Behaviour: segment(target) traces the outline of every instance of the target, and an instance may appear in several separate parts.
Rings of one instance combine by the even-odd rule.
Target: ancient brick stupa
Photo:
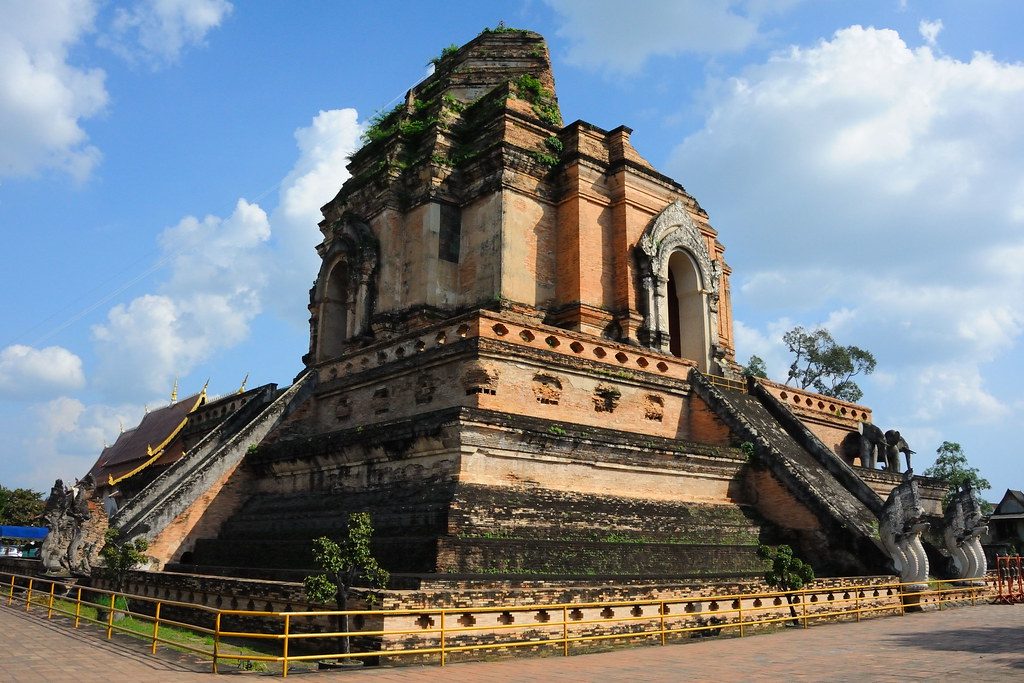
[[[342,529],[348,512],[369,510],[376,529],[375,550],[384,565],[399,576],[536,575],[637,579],[751,575],[761,570],[757,541],[789,541],[824,572],[882,571],[888,565],[875,531],[883,495],[899,478],[862,478],[834,452],[841,439],[871,414],[860,406],[771,385],[742,383],[735,364],[728,267],[707,214],[680,184],[656,171],[631,145],[629,127],[608,131],[582,121],[563,124],[545,41],[533,32],[504,29],[484,33],[439,61],[435,73],[413,88],[399,107],[375,119],[338,195],[323,208],[320,270],[310,294],[310,344],[299,379],[225,451],[211,452],[202,466],[170,476],[115,520],[157,542],[157,560],[204,572],[298,576],[311,566],[310,539]]]

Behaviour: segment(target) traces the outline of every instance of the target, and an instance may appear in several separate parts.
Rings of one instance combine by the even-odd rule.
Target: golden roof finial
[[[244,393],[247,382],[249,375],[249,373],[247,372],[237,392],[239,394]]]
[[[201,397],[205,398],[207,394],[207,391],[210,379],[208,378],[204,384],[201,391]]]
[[[178,377],[179,376],[175,375],[173,386],[171,394],[171,402],[172,404],[177,402],[178,386]]]

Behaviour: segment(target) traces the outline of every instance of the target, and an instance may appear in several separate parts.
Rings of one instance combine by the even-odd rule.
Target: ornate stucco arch
[[[718,330],[718,308],[721,265],[709,255],[704,237],[681,201],[676,200],[655,217],[642,234],[635,250],[639,266],[645,335],[648,346],[666,353],[670,352],[670,338],[668,300],[669,267],[673,254],[684,252],[690,259],[696,271],[698,282],[696,294],[700,297],[701,324],[703,328],[704,347],[699,358],[690,358],[697,361],[701,370],[707,372],[716,356],[719,343]]]
[[[348,341],[368,331],[376,296],[376,277],[379,261],[379,251],[376,239],[367,223],[347,215],[332,226],[318,250],[322,260],[320,271],[311,291],[310,308],[311,341],[310,350],[313,361],[321,361],[338,354],[338,350]],[[342,326],[332,325],[331,315],[344,315]]]

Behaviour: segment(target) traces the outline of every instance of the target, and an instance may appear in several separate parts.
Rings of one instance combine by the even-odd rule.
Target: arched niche
[[[328,277],[321,308],[318,336],[321,341],[319,355],[321,360],[337,356],[343,352],[345,342],[350,336],[349,322],[354,316],[350,315],[354,304],[354,296],[350,285],[348,263],[344,260],[338,260],[331,269]]]
[[[640,237],[635,252],[639,267],[641,304],[644,320],[641,340],[652,348],[697,362],[700,371],[709,372],[718,344],[718,313],[720,266],[709,254],[704,237],[698,229],[685,206],[677,199],[657,216]]]
[[[376,275],[379,257],[377,243],[369,227],[357,219],[346,217],[334,224],[328,232],[325,240],[318,248],[322,261],[321,268],[311,293],[310,309],[311,313],[310,326],[311,330],[310,355],[314,362],[324,361],[341,355],[352,339],[368,332],[376,295]]]
[[[707,371],[708,359],[708,318],[705,300],[705,293],[698,265],[688,251],[680,248],[669,255],[665,300],[670,352],[677,357],[695,360],[702,371]]]

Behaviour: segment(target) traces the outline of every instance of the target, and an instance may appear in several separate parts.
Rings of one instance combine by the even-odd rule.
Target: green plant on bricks
[[[103,574],[110,582],[112,590],[116,593],[121,593],[124,589],[129,572],[148,561],[145,551],[149,548],[146,539],[139,538],[132,540],[123,539],[121,530],[116,527],[109,527],[104,534],[104,545],[100,551],[100,555],[104,563]],[[117,596],[115,600],[115,611],[127,610],[127,600],[122,596]]]
[[[366,512],[349,514],[345,537],[339,543],[327,537],[319,537],[313,541],[314,561],[322,573],[306,577],[304,584],[307,597],[311,602],[324,603],[335,602],[338,610],[346,610],[351,589],[357,581],[375,589],[384,589],[389,579],[389,573],[381,567],[372,554],[370,544],[373,531],[371,516]],[[349,632],[349,615],[341,615],[341,631]],[[342,653],[350,654],[350,638],[346,635],[342,640]]]
[[[795,556],[791,547],[787,545],[772,546],[760,545],[758,549],[758,555],[772,563],[764,577],[765,582],[768,586],[786,592],[786,600],[790,610],[794,626],[798,624],[796,611],[792,601],[792,596],[788,591],[798,590],[815,578],[813,568]]]

